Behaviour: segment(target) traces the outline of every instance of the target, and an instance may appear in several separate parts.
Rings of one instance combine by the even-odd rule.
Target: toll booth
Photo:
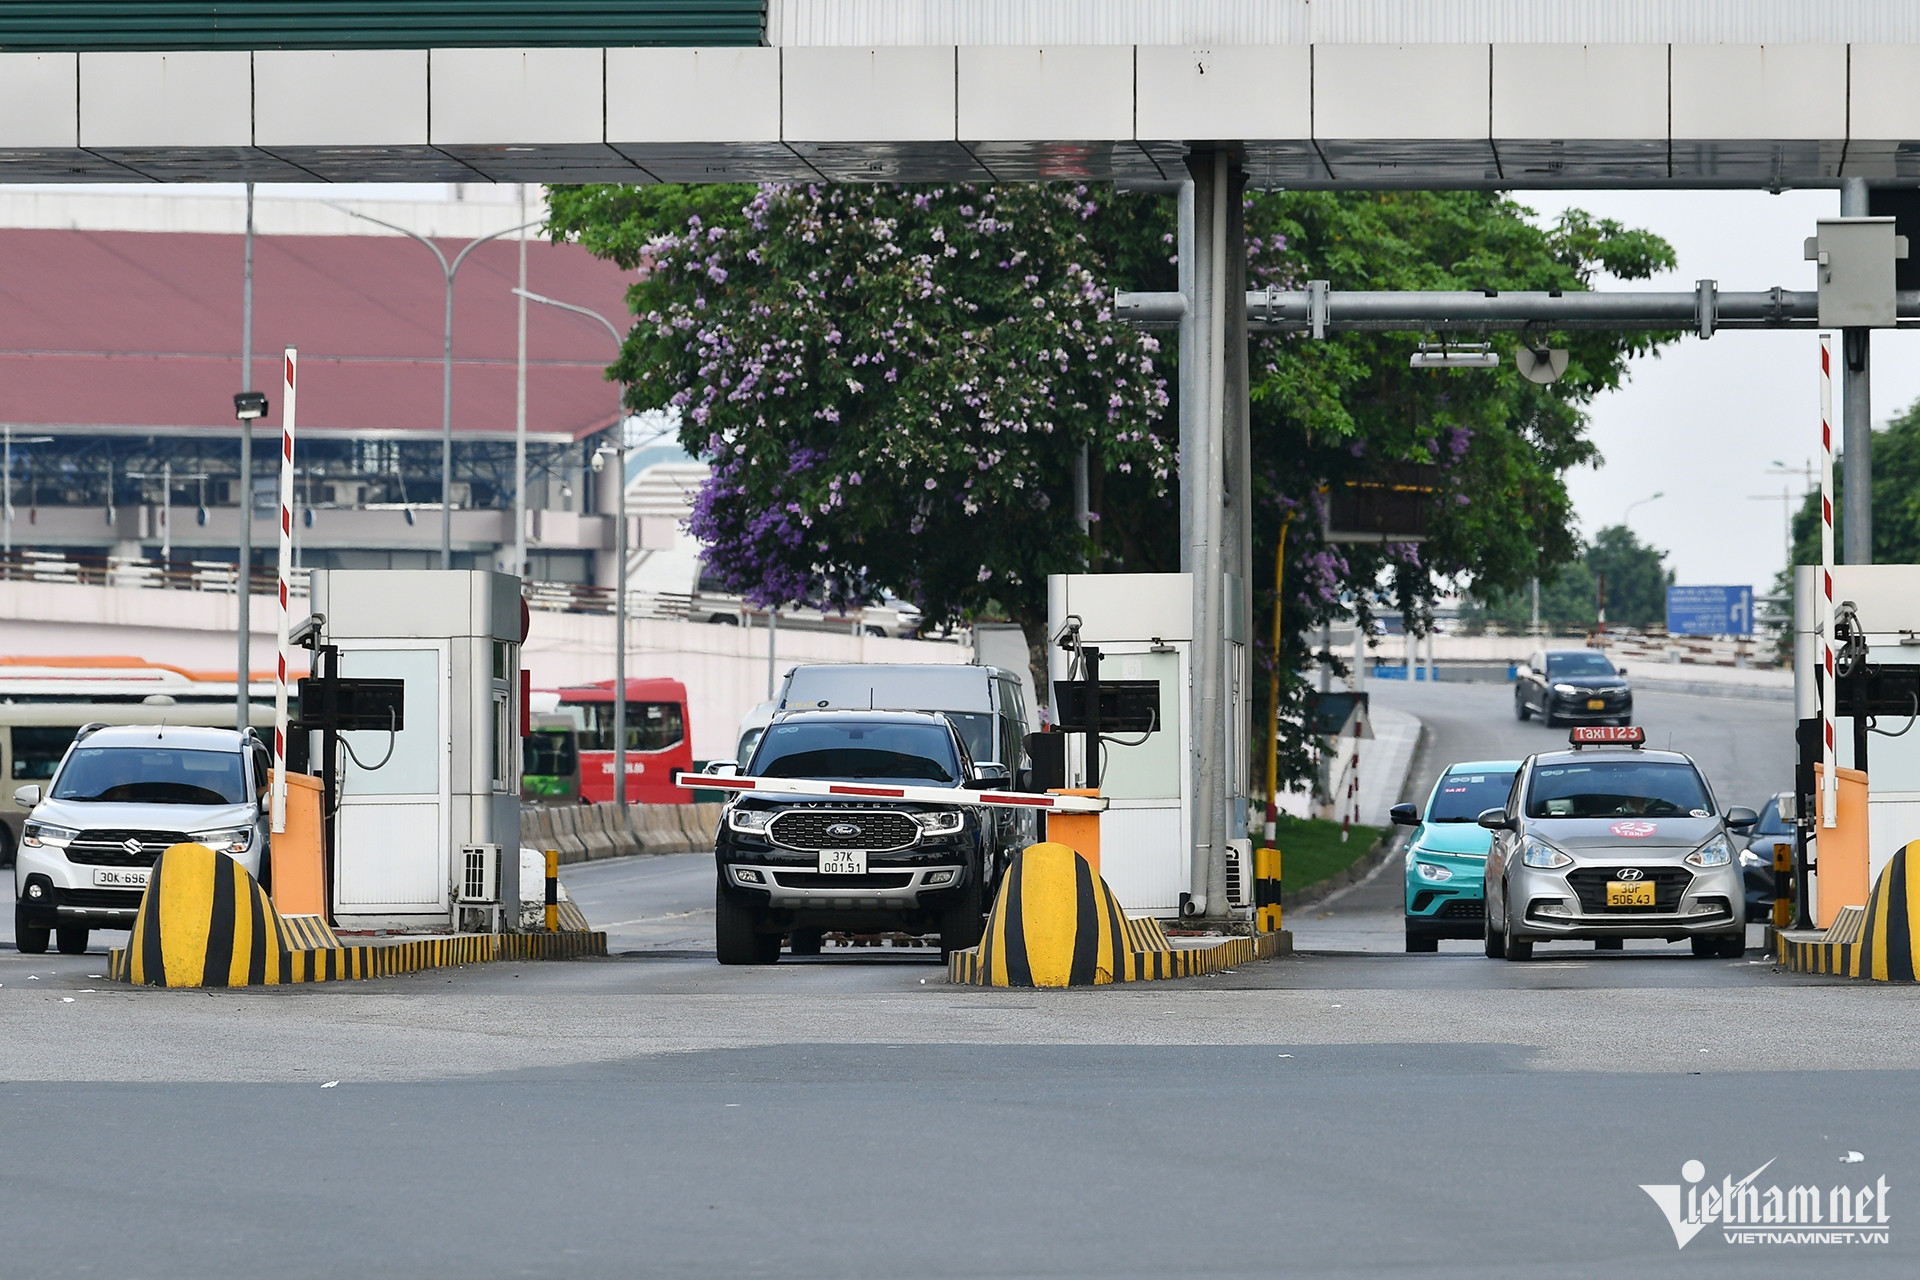
[[[348,680],[398,680],[404,687],[404,727],[396,732],[363,729],[340,733],[339,778],[331,905],[340,928],[436,931],[476,926],[476,912],[513,925],[518,920],[520,751],[524,721],[521,657],[526,625],[519,577],[483,570],[341,570],[314,570],[311,599],[320,643],[338,648],[338,676]]]
[[[1869,890],[1890,858],[1907,843],[1920,837],[1920,565],[1837,565],[1833,570],[1834,603],[1840,614],[1836,636],[1835,761],[1841,771],[1857,769],[1867,774],[1866,885]],[[1839,907],[1865,902],[1820,902],[1819,841],[1822,827],[1816,818],[1814,766],[1822,757],[1821,694],[1825,680],[1820,645],[1820,568],[1802,565],[1795,570],[1795,693],[1798,751],[1797,790],[1807,848],[1804,864],[1812,890],[1811,918],[1828,921]],[[1857,871],[1849,883],[1860,885]]]
[[[1049,575],[1049,637],[1058,637],[1070,616],[1080,619],[1080,643],[1100,649],[1100,680],[1131,684],[1148,681],[1158,686],[1158,724],[1150,733],[1126,724],[1104,733],[1100,791],[1111,803],[1100,819],[1101,874],[1130,915],[1178,918],[1183,898],[1192,890],[1194,789],[1192,693],[1194,580],[1190,573]],[[1248,729],[1245,636],[1235,633],[1239,613],[1236,578],[1229,581],[1224,692],[1229,708],[1226,759],[1229,906],[1251,907],[1250,845],[1247,832]],[[1068,679],[1073,654],[1051,643],[1048,662],[1057,713],[1059,685]],[[1078,745],[1066,752],[1069,788],[1084,785],[1084,750]]]

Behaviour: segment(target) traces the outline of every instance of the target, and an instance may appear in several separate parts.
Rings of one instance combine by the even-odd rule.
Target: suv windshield
[[[1525,815],[1530,818],[1606,818],[1626,816],[1679,816],[1710,817],[1712,813],[1704,783],[1690,764],[1652,761],[1625,760],[1542,765],[1535,768],[1530,781]]]
[[[897,781],[956,784],[962,772],[948,730],[935,724],[869,724],[836,722],[774,724],[764,735],[747,772],[755,776]]]
[[[66,800],[166,804],[241,804],[247,802],[242,753],[147,747],[78,747],[72,752],[53,787],[50,798]]]
[[[1583,676],[1604,677],[1616,676],[1617,672],[1606,657],[1597,653],[1551,653],[1546,656],[1548,678],[1557,678]]]
[[[1449,773],[1443,776],[1430,804],[1426,821],[1438,823],[1470,823],[1476,821],[1480,813],[1489,808],[1502,807],[1507,803],[1514,775],[1511,771]]]

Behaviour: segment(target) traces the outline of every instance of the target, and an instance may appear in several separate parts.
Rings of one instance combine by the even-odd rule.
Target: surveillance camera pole
[[[250,725],[250,650],[252,479],[252,439],[254,420],[244,418],[240,420],[237,593],[236,730],[245,731]],[[241,364],[242,393],[253,391],[252,349],[253,323],[254,183],[246,183],[246,209]]]
[[[626,739],[627,557],[627,520],[626,515],[627,457],[625,388],[623,384],[615,423],[615,437],[612,452],[618,469],[616,479],[615,582],[615,694],[614,698],[615,774],[614,799],[620,806],[627,803]],[[596,311],[517,288],[512,292],[525,300],[567,311],[597,321],[614,340],[617,355],[624,342],[624,335],[612,322]]]

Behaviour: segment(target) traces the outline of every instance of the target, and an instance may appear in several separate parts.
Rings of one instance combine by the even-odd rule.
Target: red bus
[[[671,770],[693,768],[686,687],[676,679],[629,679],[626,684],[627,794],[628,803],[674,804],[691,802],[691,792],[671,786]],[[610,802],[614,799],[614,717],[613,680],[559,690],[561,708],[579,708],[582,726],[578,733],[579,799],[589,803]]]

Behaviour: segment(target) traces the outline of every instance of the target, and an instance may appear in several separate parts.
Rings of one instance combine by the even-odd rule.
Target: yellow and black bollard
[[[547,850],[545,854],[545,927],[548,932],[557,932],[559,927],[558,920],[558,876],[559,856],[557,850]]]
[[[1776,930],[1786,929],[1792,922],[1791,886],[1793,867],[1793,845],[1787,842],[1776,842],[1773,847],[1773,864],[1775,897],[1772,914],[1772,923]]]
[[[1263,933],[1278,932],[1282,926],[1281,864],[1282,852],[1278,846],[1264,846],[1254,851],[1255,884],[1254,891],[1256,929]]]

